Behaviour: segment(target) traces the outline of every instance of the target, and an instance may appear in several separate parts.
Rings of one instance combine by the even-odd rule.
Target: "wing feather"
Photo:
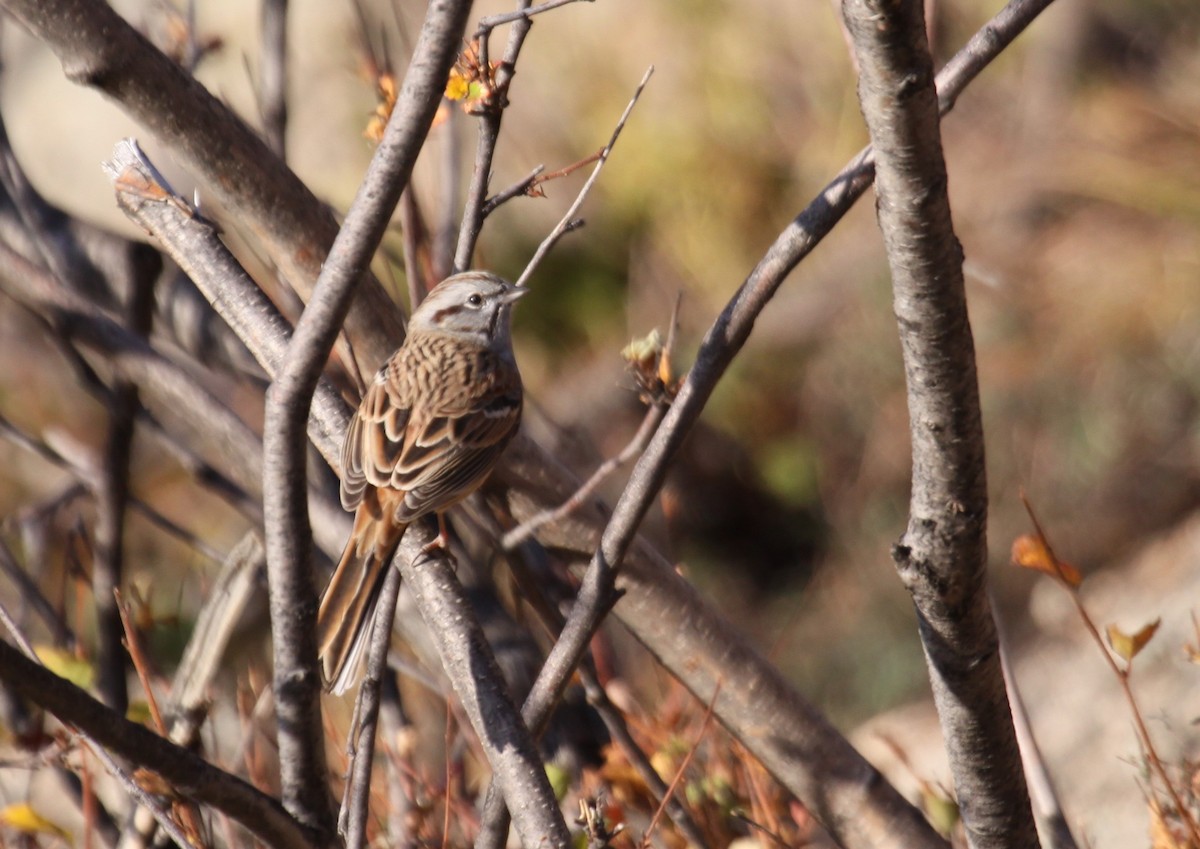
[[[373,382],[351,424],[343,451],[342,504],[349,510],[361,503],[366,486],[385,487],[405,493],[396,510],[396,520],[407,523],[427,513],[443,511],[464,497],[482,482],[519,426],[522,404],[520,379],[510,361],[484,347],[463,352],[457,340],[432,335],[400,348]]]

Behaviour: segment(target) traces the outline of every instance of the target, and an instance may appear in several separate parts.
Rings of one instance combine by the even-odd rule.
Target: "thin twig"
[[[150,678],[148,662],[143,650],[137,630],[131,620],[128,604],[123,600],[119,591],[114,591],[116,606],[124,633],[124,643],[142,687],[151,718],[159,734],[164,737],[169,737],[169,731],[159,707]],[[200,822],[198,813],[191,804],[181,803],[176,806],[180,819],[187,830],[194,835],[200,835]]]
[[[501,549],[511,551],[530,538],[544,524],[563,519],[579,508],[611,474],[642,452],[665,415],[666,407],[660,404],[653,404],[647,410],[642,422],[633,438],[618,454],[604,461],[580,487],[565,501],[556,507],[544,510],[504,534],[500,542]]]
[[[144,653],[135,627],[130,619],[130,611],[119,590],[115,590],[114,595],[124,634],[124,640],[143,690],[151,718],[160,735],[166,736],[168,731],[151,685],[147,660]]]
[[[708,704],[696,739],[678,768],[650,821],[640,843],[641,849],[647,849],[650,843],[650,839],[666,807],[667,800],[672,798],[687,769],[694,757],[714,716],[715,703],[721,689],[721,682],[718,680]]]
[[[1068,593],[1088,633],[1116,678],[1129,707],[1134,721],[1136,732],[1151,770],[1157,777],[1170,797],[1189,834],[1192,843],[1200,847],[1200,829],[1190,811],[1185,805],[1174,783],[1169,776],[1150,735],[1130,682],[1132,671],[1132,658],[1128,659],[1124,668],[1120,666],[1083,603],[1079,589],[1065,578],[1067,571],[1057,557],[1027,497],[1022,491],[1021,499],[1035,529],[1037,538],[1044,543],[1046,552],[1057,574],[1056,580]]]
[[[654,71],[654,67],[650,66],[645,72],[634,93],[621,116],[607,144],[599,154],[595,167],[574,201],[557,225],[543,241],[533,255],[516,283],[518,287],[525,285],[544,257],[553,246],[563,235],[579,226],[575,217],[598,177],[641,94]]]
[[[503,13],[483,18],[479,22],[474,38],[479,39],[486,38],[494,28],[523,19],[528,19],[534,16],[581,0],[547,0],[547,2],[534,6],[507,13]],[[582,0],[584,2],[593,2],[593,0]]]
[[[345,836],[345,849],[360,849],[365,844],[367,819],[370,808],[370,786],[381,700],[381,682],[388,673],[387,659],[401,579],[399,568],[389,568],[379,593],[368,651],[366,675],[359,689],[355,711],[357,726],[355,751],[350,767],[346,802],[343,806],[344,827],[339,820],[339,828]]]
[[[482,216],[485,218],[497,208],[512,199],[528,194],[531,188],[535,185],[540,174],[544,173],[545,165],[539,164],[523,179],[486,200],[482,209]]]
[[[687,841],[688,845],[703,848],[706,844],[698,826],[685,806],[669,793],[667,784],[658,773],[646,753],[636,742],[621,711],[612,703],[597,676],[594,662],[589,654],[579,665],[578,674],[588,702],[600,716],[611,737],[652,793],[665,807],[668,815]]]
[[[544,183],[567,176],[599,159],[603,150],[553,172],[544,173],[544,165],[537,165],[529,175],[486,201],[483,208],[483,214],[485,218],[501,205],[519,196],[544,197],[544,193],[538,187]]]

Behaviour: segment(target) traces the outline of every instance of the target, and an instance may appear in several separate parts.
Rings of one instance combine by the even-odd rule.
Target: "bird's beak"
[[[502,296],[502,303],[509,304],[513,303],[523,297],[531,291],[528,287],[522,286],[520,287],[515,287]]]

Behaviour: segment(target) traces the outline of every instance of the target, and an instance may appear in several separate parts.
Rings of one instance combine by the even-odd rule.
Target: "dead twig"
[[[650,78],[654,72],[654,67],[650,66],[645,73],[616,125],[608,143],[597,156],[596,164],[586,182],[565,214],[539,246],[516,282],[517,286],[524,286],[544,257],[563,235],[583,225],[581,220],[574,218],[591,190],[608,159],[615,144]]]

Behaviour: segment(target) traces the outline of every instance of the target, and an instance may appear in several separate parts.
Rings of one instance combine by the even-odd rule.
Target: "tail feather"
[[[382,578],[398,547],[406,527],[388,520],[390,511],[382,509],[377,498],[367,497],[357,508],[353,530],[338,564],[322,597],[319,609],[317,630],[323,687],[332,693],[341,694],[351,686],[356,678],[364,648],[368,641],[375,606]]]

